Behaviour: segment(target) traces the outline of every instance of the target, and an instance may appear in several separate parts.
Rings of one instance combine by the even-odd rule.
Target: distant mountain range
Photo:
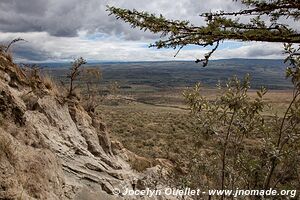
[[[253,88],[257,88],[263,85],[270,89],[284,89],[291,88],[290,81],[285,79],[285,72],[286,66],[282,60],[258,59],[226,59],[222,60],[212,60],[206,68],[202,67],[202,65],[191,61],[179,61],[173,62],[169,61],[153,62],[105,62],[88,64],[88,66],[100,67],[103,72],[103,78],[105,82],[112,81],[116,81],[120,82],[124,85],[129,84],[149,85],[157,87],[172,87],[191,86],[198,82],[202,82],[206,86],[211,87],[215,86],[219,80],[223,81],[235,75],[242,77],[249,73],[252,78],[252,84]],[[68,63],[44,63],[40,66],[48,66],[53,72],[64,69],[71,65]]]

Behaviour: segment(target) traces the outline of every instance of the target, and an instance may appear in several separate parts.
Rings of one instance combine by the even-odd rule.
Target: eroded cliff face
[[[138,158],[137,156],[123,148],[121,144],[111,141],[104,125],[95,114],[87,113],[77,99],[67,99],[55,94],[40,82],[33,89],[31,84],[21,70],[4,55],[0,55],[0,199],[95,199],[99,200],[120,199],[125,199],[124,197],[112,195],[115,188],[133,188],[155,170],[155,168],[150,169],[143,173],[139,173],[131,169],[128,160]],[[152,165],[145,160],[147,167]],[[146,199],[141,197],[131,197],[139,199]]]

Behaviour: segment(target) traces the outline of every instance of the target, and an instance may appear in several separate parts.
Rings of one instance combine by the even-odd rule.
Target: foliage
[[[157,16],[146,12],[140,12],[136,10],[131,10],[113,7],[108,6],[108,10],[111,14],[115,15],[117,19],[121,19],[130,24],[133,28],[138,27],[144,31],[148,30],[154,33],[160,33],[163,38],[168,37],[167,39],[160,40],[149,46],[160,48],[177,48],[181,49],[185,46],[190,44],[202,46],[212,46],[215,44],[214,48],[204,56],[204,59],[197,59],[196,62],[203,62],[203,66],[206,66],[211,55],[218,47],[220,42],[227,40],[250,41],[276,42],[289,43],[300,43],[300,35],[298,31],[284,24],[280,23],[280,19],[288,19],[298,21],[300,16],[299,8],[300,2],[292,0],[268,0],[264,1],[258,0],[241,0],[248,8],[237,12],[227,13],[223,11],[215,13],[203,13],[200,15],[206,19],[206,26],[195,26],[188,21],[169,20],[161,15]],[[247,20],[249,15],[253,17],[246,23],[240,22]]]
[[[261,88],[254,99],[249,97],[248,92],[250,87],[249,76],[246,76],[242,81],[235,77],[229,80],[224,88],[220,86],[220,95],[215,99],[210,101],[201,95],[200,84],[196,85],[194,89],[185,93],[186,100],[190,106],[192,113],[197,116],[200,127],[198,134],[206,135],[207,141],[213,141],[211,149],[215,149],[208,155],[195,154],[191,162],[193,166],[189,174],[194,174],[198,171],[202,172],[202,176],[206,176],[210,182],[210,186],[222,189],[251,188],[249,189],[262,188],[266,189],[273,188],[296,188],[300,185],[297,179],[298,174],[300,145],[299,141],[300,137],[299,131],[300,125],[299,116],[299,100],[292,100],[286,112],[286,116],[282,119],[275,115],[266,117],[262,113],[267,105],[263,98],[266,93],[266,88]],[[199,178],[198,180],[192,177],[192,179],[187,179],[195,186],[201,184]]]
[[[198,160],[198,166],[205,174],[215,187],[234,189],[237,188],[260,188],[267,189],[272,188],[283,189],[285,188],[294,189],[299,187],[298,173],[300,160],[300,105],[300,65],[298,51],[291,44],[287,44],[284,49],[288,55],[286,61],[289,65],[286,71],[287,78],[290,78],[294,86],[293,95],[283,117],[261,115],[266,105],[263,98],[267,90],[263,88],[257,92],[257,98],[251,99],[247,94],[250,87],[248,75],[241,81],[235,77],[229,80],[225,87],[225,90],[220,87],[221,91],[221,95],[212,101],[209,101],[201,95],[200,84],[196,85],[193,90],[185,93],[185,96],[193,114],[197,116],[198,122],[202,127],[198,133],[205,134],[209,140],[216,140],[215,145],[220,148],[215,148],[214,152],[204,162],[198,153],[193,160]],[[215,166],[215,170],[220,172],[216,174],[210,170],[203,170],[203,161],[206,166]],[[189,173],[195,173],[195,171]]]
[[[190,107],[192,112],[198,117],[198,123],[200,123],[202,128],[199,132],[206,135],[206,138],[210,139],[213,138],[219,146],[211,156],[212,160],[209,162],[214,162],[218,159],[217,165],[219,168],[220,174],[210,174],[209,179],[214,181],[217,188],[220,182],[220,189],[228,188],[232,183],[237,184],[237,181],[235,177],[241,177],[241,166],[238,166],[241,161],[239,157],[245,153],[244,144],[244,140],[252,138],[260,134],[263,126],[263,120],[261,114],[265,105],[262,100],[263,96],[266,92],[264,88],[257,92],[257,98],[251,100],[247,93],[250,87],[249,76],[246,76],[241,82],[236,76],[228,81],[224,89],[220,88],[222,94],[212,101],[209,101],[201,95],[200,85],[198,83],[193,90],[184,94]]]

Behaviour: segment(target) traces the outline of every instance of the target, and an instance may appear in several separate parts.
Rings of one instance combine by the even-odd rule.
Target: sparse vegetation
[[[203,186],[224,189],[248,188],[253,189],[259,188],[264,189],[274,188],[278,189],[291,188],[298,188],[299,184],[298,172],[300,168],[299,147],[300,137],[299,133],[300,91],[300,48],[293,45],[293,43],[299,44],[300,40],[299,29],[282,24],[279,19],[288,18],[299,22],[299,3],[292,0],[264,1],[254,0],[240,2],[248,7],[238,12],[209,12],[200,14],[206,19],[207,25],[199,27],[195,26],[186,21],[171,20],[145,12],[112,7],[108,7],[110,13],[116,15],[117,19],[122,19],[133,27],[138,27],[142,30],[149,30],[154,33],[160,33],[164,39],[156,42],[153,46],[159,48],[179,48],[178,52],[184,47],[190,44],[202,46],[214,46],[211,51],[204,55],[204,59],[197,59],[196,62],[202,62],[203,66],[207,66],[210,57],[217,50],[220,43],[224,40],[279,42],[285,43],[285,50],[288,56],[285,61],[289,65],[286,71],[286,76],[291,79],[293,86],[292,98],[283,116],[273,115],[267,117],[263,115],[265,104],[263,97],[267,91],[263,88],[257,92],[257,96],[253,99],[249,98],[248,91],[250,87],[249,77],[241,81],[236,77],[228,81],[222,94],[211,101],[201,95],[199,85],[195,86],[194,90],[185,94],[192,113],[196,116],[199,125],[198,134],[203,135],[199,141],[203,142],[203,138],[211,144],[209,152],[203,152],[202,148],[195,150],[194,154],[188,162],[189,166],[187,176],[182,177],[183,182],[176,182],[183,187],[187,186],[197,188],[202,180],[207,180]],[[228,198],[222,195],[221,199]]]
[[[67,98],[76,97],[76,86],[86,86],[87,96],[83,102],[85,110],[89,112],[99,111],[117,139],[121,140],[129,150],[152,159],[148,159],[133,155],[129,162],[134,170],[141,172],[152,165],[153,158],[165,158],[171,161],[174,169],[167,176],[168,180],[156,180],[168,182],[168,186],[174,186],[178,188],[207,189],[270,189],[300,189],[300,74],[300,49],[294,45],[300,43],[300,31],[278,22],[281,17],[291,18],[298,22],[300,15],[299,11],[300,3],[290,0],[265,1],[253,0],[244,0],[240,2],[250,8],[238,12],[202,13],[207,22],[206,26],[196,27],[188,22],[170,20],[143,12],[112,7],[107,7],[111,13],[137,27],[167,36],[168,39],[156,42],[153,46],[160,48],[179,48],[179,51],[188,44],[203,46],[215,46],[201,59],[195,60],[207,67],[210,56],[217,50],[220,42],[228,40],[276,42],[286,42],[284,49],[288,56],[285,62],[287,66],[286,77],[291,80],[292,92],[290,101],[284,102],[278,113],[271,113],[266,101],[267,91],[263,86],[256,92],[251,91],[250,76],[246,76],[242,80],[236,75],[224,84],[218,84],[218,90],[209,90],[216,93],[209,96],[203,94],[199,84],[184,93],[187,106],[180,104],[180,98],[173,97],[177,102],[167,102],[164,94],[149,101],[151,89],[160,93],[165,85],[161,84],[161,74],[158,74],[158,85],[132,83],[122,89],[129,91],[142,88],[146,90],[133,93],[125,93],[121,103],[112,104],[112,98],[108,99],[109,104],[102,103],[98,108],[99,99],[97,87],[102,76],[101,71],[95,68],[83,68],[87,61],[82,58],[75,59],[67,76],[69,83]],[[27,162],[28,174],[35,180],[42,180],[24,184],[32,197],[42,198],[42,185],[46,176],[48,182],[55,182],[45,175],[48,169],[44,167],[53,159],[43,160],[46,152],[42,152],[38,157],[32,157],[33,162]],[[42,85],[49,90],[55,90],[56,86],[51,77],[41,77],[39,65],[28,65],[29,70],[27,75],[32,91],[22,96],[27,109],[34,110],[38,96],[33,93]],[[103,125],[95,121],[85,123],[85,118],[80,116],[82,109],[77,114],[79,120],[70,129],[77,129],[85,148],[96,156],[104,152],[99,141],[94,146],[92,139],[100,140],[98,131],[88,138],[98,124],[100,130]],[[0,158],[5,158],[13,164],[14,156],[11,140],[0,133]],[[11,91],[12,97],[5,104],[17,118],[11,122],[24,126],[25,122],[23,105],[10,108],[14,90]],[[45,112],[43,117],[35,119],[40,123],[49,122],[45,128],[52,129],[62,116],[54,112],[57,116],[54,121]],[[115,97],[117,93],[122,95],[119,83],[115,81],[106,84],[108,93]],[[231,17],[251,15],[250,23],[244,23]],[[1,47],[1,52],[7,53],[12,44],[23,39],[15,39],[7,47]],[[93,122],[93,128],[86,131],[79,130],[78,126],[88,126]],[[216,199],[217,198],[205,195],[195,198]],[[63,124],[58,124],[57,134],[64,128]],[[77,156],[87,156],[79,148]],[[262,16],[271,18],[268,23],[262,20]],[[73,116],[71,108],[65,117]],[[106,171],[89,164],[99,172]],[[118,168],[108,161],[102,166],[109,165]],[[14,131],[10,131],[11,136],[18,136]],[[154,101],[165,98],[163,103]],[[257,196],[252,199],[266,199]],[[168,80],[175,82],[171,75]],[[2,117],[0,113],[0,125],[2,125]],[[229,198],[224,195],[221,200]]]
[[[12,39],[14,40],[10,41],[8,45],[0,44],[0,50],[1,54],[5,55],[6,58],[11,62],[13,61],[13,57],[11,52],[10,50],[12,45],[19,42],[24,41],[25,41],[24,39],[20,38],[15,38],[17,39]]]
[[[39,65],[35,64],[22,64],[22,68],[25,72],[27,78],[32,89],[32,90],[36,90],[40,85],[41,81],[41,75],[40,77],[41,69],[42,69]]]
[[[196,63],[201,62],[207,67],[210,56],[218,49],[220,42],[227,40],[277,42],[286,43],[284,47],[288,56],[285,61],[288,65],[286,76],[291,79],[293,86],[292,98],[282,117],[276,115],[265,117],[263,113],[265,105],[263,97],[267,91],[263,88],[257,92],[257,96],[253,100],[247,95],[250,87],[248,77],[241,81],[236,77],[232,79],[227,83],[223,94],[212,100],[208,100],[200,94],[199,85],[196,85],[193,91],[185,94],[191,110],[198,119],[200,127],[198,134],[205,135],[207,141],[211,140],[208,154],[197,150],[189,162],[188,175],[180,178],[183,182],[177,181],[180,186],[199,188],[199,185],[222,189],[247,188],[251,189],[260,188],[266,190],[270,188],[283,189],[294,189],[299,187],[299,172],[300,160],[299,156],[300,102],[300,55],[299,51],[300,35],[297,29],[281,23],[279,19],[285,18],[299,21],[299,2],[291,0],[264,1],[256,0],[240,0],[248,8],[235,12],[208,12],[200,15],[206,19],[207,25],[198,27],[193,25],[187,21],[169,20],[161,16],[157,16],[144,12],[113,7],[108,7],[110,13],[130,24],[133,28],[138,27],[142,30],[149,30],[154,33],[160,33],[164,39],[156,42],[153,46],[159,48],[179,48],[178,52],[184,47],[191,44],[202,46],[214,46],[211,51],[204,55],[204,59],[196,59]],[[221,199],[226,199],[226,196],[221,196]],[[265,197],[252,197],[261,199]]]
[[[102,73],[100,69],[99,68],[95,68],[87,67],[83,70],[81,81],[86,84],[86,90],[84,89],[82,89],[83,95],[85,95],[84,102],[83,100],[83,105],[86,111],[90,112],[94,112],[101,101],[100,100],[100,81],[102,77]]]
[[[93,98],[99,91],[97,89],[100,85],[99,83],[102,77],[102,73],[100,69],[99,68],[95,68],[87,67],[83,70],[82,77],[82,81],[86,84],[87,94],[87,99]]]
[[[21,41],[25,41],[25,40],[21,38],[17,38],[13,40],[6,46],[1,46],[3,47],[3,51],[6,53],[7,53],[12,45],[16,43]]]
[[[21,96],[22,99],[26,105],[26,108],[29,110],[35,110],[35,107],[38,100],[38,97],[31,92],[26,94],[25,94]]]
[[[68,75],[70,85],[69,86],[68,97],[71,97],[75,95],[74,92],[74,83],[77,78],[78,78],[82,71],[82,67],[85,63],[86,65],[86,60],[85,60],[81,57],[79,58],[74,60],[74,62],[72,62],[72,65],[70,69],[70,73]]]
[[[118,82],[116,81],[113,82],[108,85],[108,90],[110,94],[115,95],[117,94],[120,88],[120,86]]]
[[[44,75],[42,78],[42,82],[43,82],[45,86],[48,90],[57,91],[57,86],[53,78],[48,75]]]
[[[42,67],[36,64],[22,64],[21,68],[25,73],[27,79],[32,90],[27,94],[23,94],[22,98],[31,105],[30,101],[30,93],[40,93],[41,90],[45,89],[49,90],[53,94],[59,96],[59,91],[60,89],[57,85],[55,81],[49,74],[45,73],[43,75],[42,68]]]
[[[125,147],[141,156],[144,156],[150,158],[164,158],[169,159],[175,162],[184,158],[184,154],[192,151],[193,147],[184,145],[187,143],[191,143],[193,139],[194,127],[195,125],[192,120],[187,111],[168,107],[160,107],[153,105],[149,105],[141,103],[121,103],[117,106],[105,105],[100,105],[98,109],[102,114],[105,121],[113,136],[123,143]],[[184,148],[181,146],[187,146]]]
[[[16,157],[15,154],[15,150],[12,144],[12,141],[6,136],[2,134],[0,134],[0,159],[4,157],[13,165],[15,162]]]

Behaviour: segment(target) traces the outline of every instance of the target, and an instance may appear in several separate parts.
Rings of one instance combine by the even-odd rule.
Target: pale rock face
[[[4,122],[0,124],[0,144],[1,136],[7,138],[9,146],[2,153],[0,148],[0,199],[21,197],[35,199],[65,199],[88,200],[141,199],[148,199],[139,197],[126,198],[112,195],[115,188],[127,188],[132,189],[134,183],[145,178],[148,174],[133,171],[127,161],[134,157],[134,159],[140,159],[117,142],[112,144],[103,123],[94,116],[87,113],[77,100],[62,100],[46,91],[42,92],[41,95],[33,95],[34,102],[28,107],[23,99],[32,92],[26,82],[26,78],[13,63],[9,63],[5,57],[0,56],[0,114]],[[14,85],[8,85],[13,79]],[[167,199],[162,196],[158,199]],[[12,154],[6,152],[13,152]]]
[[[0,79],[2,79],[5,83],[9,83],[11,80],[10,76],[6,73],[5,72],[0,74]]]

